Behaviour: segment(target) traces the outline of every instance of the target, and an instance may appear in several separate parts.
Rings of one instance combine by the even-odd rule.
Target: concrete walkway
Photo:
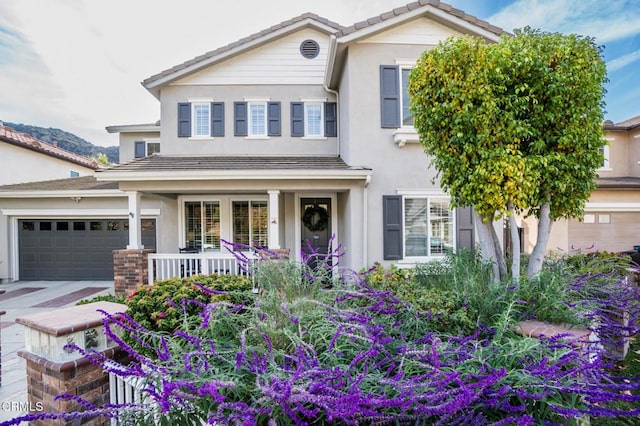
[[[26,371],[25,360],[17,356],[18,351],[24,348],[24,337],[23,326],[15,323],[15,319],[36,313],[54,310],[58,308],[72,306],[79,300],[92,298],[99,295],[113,294],[113,281],[22,281],[14,283],[1,284],[0,289],[5,289],[6,293],[0,296],[0,311],[6,311],[6,314],[0,317],[1,335],[1,356],[2,382],[0,388],[0,423],[25,413],[20,410],[20,405],[26,405],[27,401]]]

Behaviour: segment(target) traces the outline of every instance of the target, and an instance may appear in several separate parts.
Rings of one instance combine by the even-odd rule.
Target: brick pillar
[[[125,361],[126,353],[104,333],[103,311],[114,315],[126,311],[127,305],[103,301],[88,304],[56,309],[51,311],[41,312],[17,318],[16,322],[24,326],[25,348],[17,353],[26,360],[27,392],[29,412],[62,413],[85,411],[86,407],[72,399],[62,399],[55,401],[56,397],[62,394],[78,396],[99,408],[110,401],[109,375],[78,352],[67,349],[66,344],[73,343],[85,351],[94,350],[117,362]],[[34,426],[101,425],[109,425],[109,420],[100,416],[90,419],[48,420],[30,422]]]
[[[56,413],[85,411],[83,406],[76,401],[69,399],[61,399],[54,402],[55,397],[62,394],[69,394],[78,396],[98,407],[108,404],[110,396],[109,375],[102,370],[100,366],[95,365],[86,359],[56,363],[29,352],[19,351],[18,355],[26,360],[28,407],[34,414],[39,412]],[[62,420],[64,419],[48,419],[29,422],[33,426],[63,426],[80,424],[78,419]],[[110,420],[103,417],[97,417],[92,419],[82,419],[82,424],[90,426],[110,426]],[[121,362],[126,358],[125,353],[118,349],[108,349],[102,352],[106,357]]]
[[[138,286],[142,284],[148,284],[148,255],[155,251],[150,249],[134,249],[130,250],[116,250],[113,252],[114,258],[114,292],[116,296],[127,296],[135,292]]]

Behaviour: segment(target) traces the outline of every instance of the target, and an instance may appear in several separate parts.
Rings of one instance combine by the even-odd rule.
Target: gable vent
[[[320,49],[319,44],[315,40],[307,39],[301,43],[300,48],[300,52],[302,56],[308,59],[313,59],[317,57],[319,53]]]

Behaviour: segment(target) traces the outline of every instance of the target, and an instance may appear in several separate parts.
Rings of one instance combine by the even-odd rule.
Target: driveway
[[[22,413],[19,408],[20,404],[27,404],[26,383],[26,371],[25,360],[17,356],[18,351],[24,348],[24,339],[23,326],[15,323],[16,318],[27,316],[31,314],[53,310],[63,307],[72,306],[79,300],[90,298],[100,295],[113,294],[113,281],[21,281],[14,283],[0,284],[0,289],[6,290],[4,294],[0,295],[0,311],[7,311],[4,315],[0,317],[1,339],[1,358],[2,380],[0,391],[0,422],[16,417]]]

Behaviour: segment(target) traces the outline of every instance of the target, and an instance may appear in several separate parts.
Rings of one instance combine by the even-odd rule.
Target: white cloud
[[[623,68],[632,63],[636,61],[640,60],[640,49],[633,52],[617,58],[607,62],[607,68],[608,72],[613,72]]]
[[[598,43],[604,43],[630,36],[640,33],[640,6],[637,0],[617,1],[604,3],[600,0],[517,0],[487,20],[506,29],[510,30],[527,26],[548,31],[556,31],[564,33],[574,33],[586,36],[595,37]]]

